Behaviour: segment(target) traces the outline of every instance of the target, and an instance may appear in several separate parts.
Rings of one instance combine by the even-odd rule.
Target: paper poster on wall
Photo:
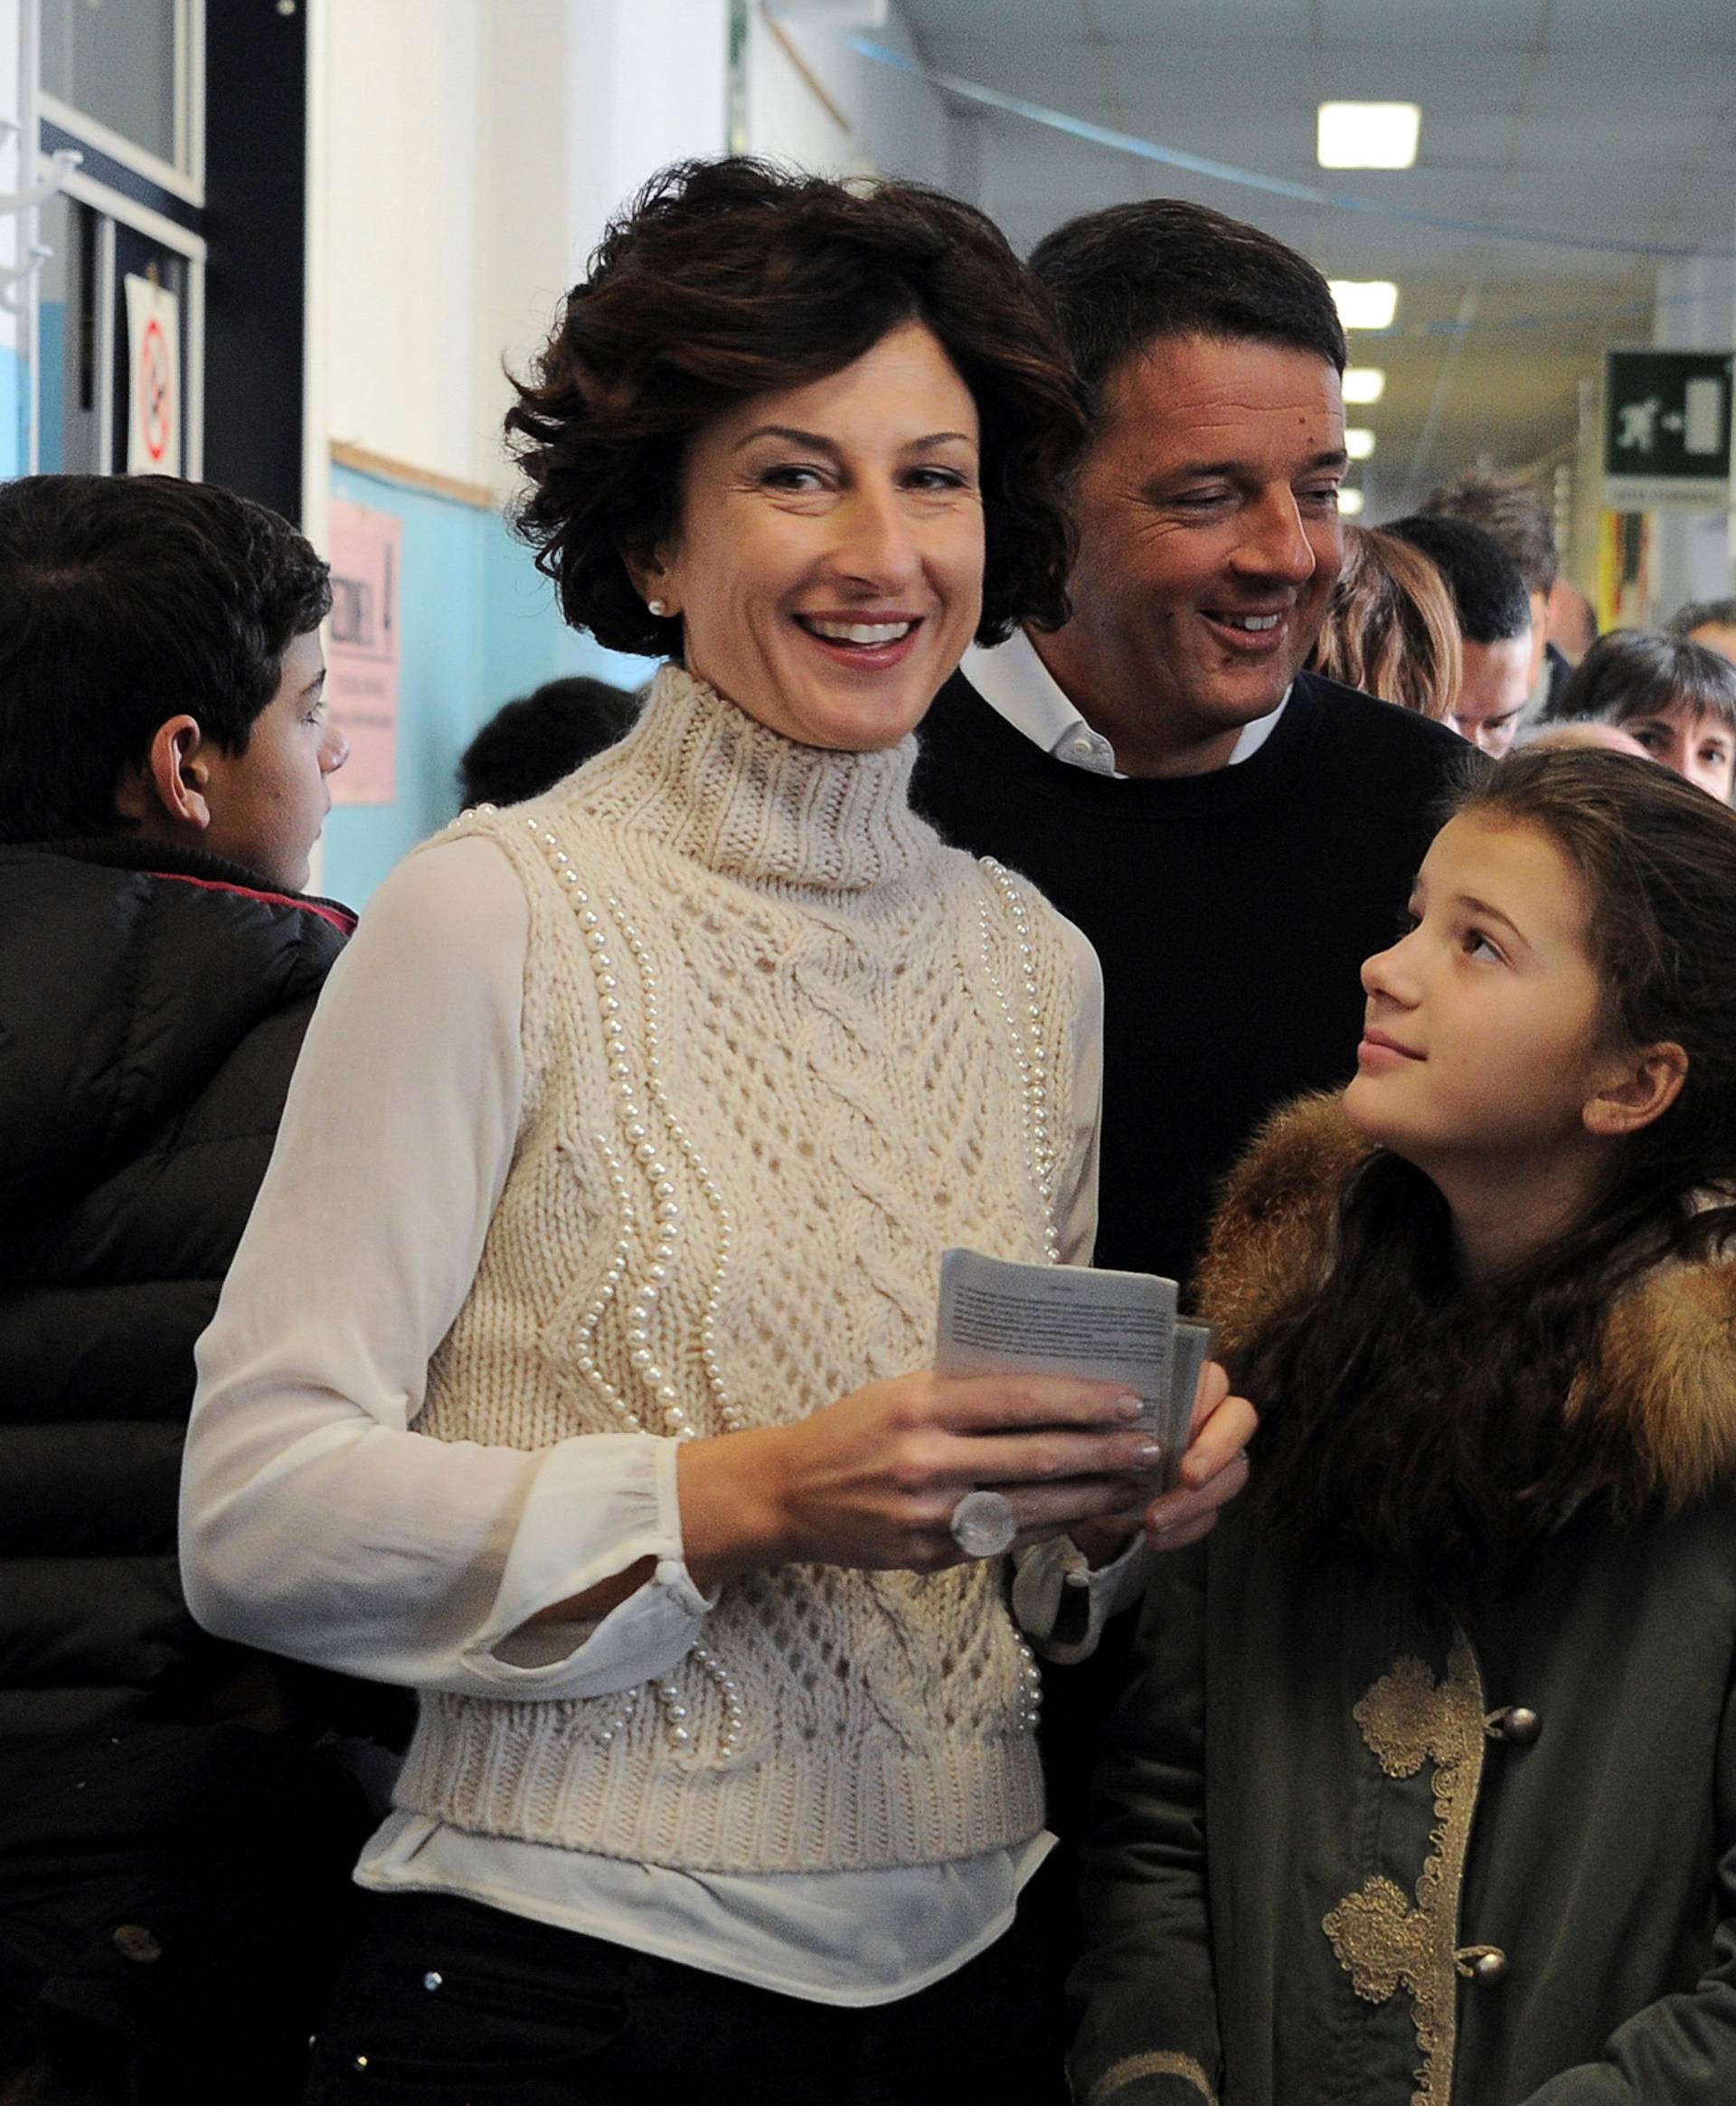
[[[350,741],[351,760],[331,780],[335,804],[389,804],[394,801],[398,720],[402,520],[396,515],[335,498],[329,510],[333,606],[328,624],[326,694],[330,718]]]
[[[125,279],[128,353],[127,390],[129,405],[127,467],[128,474],[183,475],[182,412],[177,297],[149,278],[128,274]]]

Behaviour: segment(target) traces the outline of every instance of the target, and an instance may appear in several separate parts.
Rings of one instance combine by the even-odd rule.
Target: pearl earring
[[[667,615],[669,610],[665,601],[660,599],[652,599],[647,603],[647,610],[655,617],[662,618]]]

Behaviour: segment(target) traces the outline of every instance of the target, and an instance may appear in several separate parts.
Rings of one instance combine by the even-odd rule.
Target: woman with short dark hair
[[[1736,666],[1714,649],[1682,636],[1623,629],[1609,632],[1593,644],[1566,685],[1552,718],[1595,722],[1624,730],[1650,756],[1724,803],[1730,802],[1736,772]]]
[[[365,1931],[319,2046],[316,2098],[663,2100],[685,2082],[767,2101],[1060,2097],[1044,1972],[1014,1905],[1043,1854],[1035,1666],[995,1559],[966,1559],[950,1520],[966,1492],[989,1486],[1011,1509],[1023,1624],[1075,1651],[1137,1568],[1118,1554],[1138,1523],[1188,1542],[1241,1480],[1247,1407],[1215,1410],[1175,1491],[1148,1505],[1154,1454],[1112,1389],[1066,1380],[944,1379],[929,1372],[939,1252],[954,1243],[1025,1261],[1083,1261],[1092,1230],[1099,980],[1083,940],[1016,877],[948,849],[907,803],[915,727],[971,637],[1061,615],[1068,534],[1053,493],[1080,433],[1075,383],[1039,295],[980,213],[913,185],[847,186],[738,161],[671,170],[611,229],[509,420],[533,487],[523,520],[571,619],[614,647],[668,653],[640,720],[616,747],[526,807],[472,814],[388,882],[316,1025],[284,1146],[204,1354],[184,1506],[190,1588],[208,1621],[419,1690],[421,1714],[391,1818],[364,1855]]]

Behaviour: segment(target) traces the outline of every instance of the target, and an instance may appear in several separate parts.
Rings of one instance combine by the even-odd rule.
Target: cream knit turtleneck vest
[[[420,1432],[533,1450],[579,1434],[642,1430],[679,1438],[797,1420],[872,1380],[929,1364],[940,1250],[954,1242],[1025,1261],[1053,1254],[1053,1157],[1046,1108],[1071,1105],[1074,959],[1051,911],[1023,886],[945,846],[906,801],[915,742],[863,756],[794,745],[673,667],[626,741],[536,802],[459,822],[501,844],[531,902],[523,1030],[526,1087],[518,1144],[467,1299],[433,1361]],[[977,1854],[1031,1837],[1042,1819],[1028,1650],[1010,1621],[996,1566],[975,1563],[931,1576],[789,1565],[726,1585],[699,1644],[670,1680],[609,1698],[542,1702],[427,1696],[397,1800],[461,1827],[693,1870],[777,1873],[920,1864]]]

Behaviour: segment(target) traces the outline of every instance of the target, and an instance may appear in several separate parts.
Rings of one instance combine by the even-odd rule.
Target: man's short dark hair
[[[117,809],[116,792],[127,773],[146,765],[154,732],[167,719],[185,712],[222,751],[239,755],[281,682],[281,656],[295,637],[316,628],[331,605],[328,567],[288,523],[261,505],[216,487],[166,477],[27,477],[0,486],[0,841],[42,841],[117,834],[131,825]]]
[[[1070,221],[1043,239],[1030,260],[1056,302],[1076,364],[1095,406],[1105,383],[1124,364],[1158,340],[1196,336],[1227,342],[1251,340],[1317,355],[1342,374],[1348,357],[1344,335],[1326,279],[1305,258],[1259,229],[1184,200],[1162,199],[1123,203]]]
[[[1529,593],[1524,577],[1513,559],[1493,535],[1460,517],[1413,515],[1388,524],[1385,530],[1418,549],[1434,562],[1447,581],[1465,640],[1485,645],[1508,640],[1527,632],[1532,623]]]
[[[1687,602],[1673,615],[1665,626],[1667,634],[1681,637],[1690,637],[1694,629],[1707,625],[1736,628],[1736,598]]]
[[[530,694],[506,703],[476,733],[459,760],[458,773],[460,798],[466,807],[486,802],[498,806],[515,804],[541,794],[623,736],[636,720],[641,704],[639,696],[594,678],[573,676],[545,683]]]
[[[1536,490],[1523,477],[1474,468],[1431,490],[1420,504],[1420,514],[1465,519],[1495,537],[1518,566],[1529,591],[1547,597],[1560,574],[1560,555],[1549,510]]]

